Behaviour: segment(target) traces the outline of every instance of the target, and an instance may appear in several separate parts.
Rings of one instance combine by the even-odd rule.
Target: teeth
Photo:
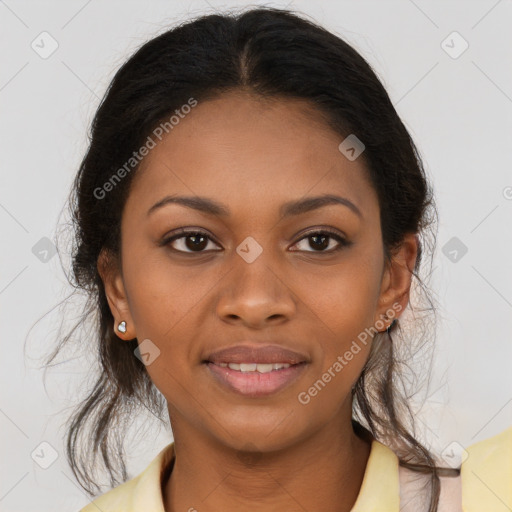
[[[218,363],[219,366],[224,367],[228,367],[231,369],[243,372],[252,372],[267,373],[276,370],[284,369],[290,367],[290,364],[286,363],[240,363],[242,364],[234,363]]]
[[[256,366],[256,370],[260,373],[267,373],[273,370],[273,364],[271,363],[267,363],[265,364],[257,364]]]
[[[243,363],[239,365],[239,369],[243,372],[255,371],[257,368],[257,364],[255,363]]]

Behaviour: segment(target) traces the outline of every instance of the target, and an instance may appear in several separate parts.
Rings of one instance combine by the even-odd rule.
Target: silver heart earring
[[[125,321],[121,321],[118,325],[117,329],[118,329],[119,332],[124,333],[125,333],[127,329],[126,328],[126,323]]]

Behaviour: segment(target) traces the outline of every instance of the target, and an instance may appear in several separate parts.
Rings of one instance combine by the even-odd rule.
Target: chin
[[[285,449],[299,442],[308,435],[307,432],[301,431],[300,427],[295,420],[292,425],[290,421],[282,420],[287,416],[276,416],[275,418],[269,419],[255,423],[248,421],[239,422],[227,424],[223,423],[224,428],[214,427],[219,435],[216,439],[226,446],[234,450],[240,451],[257,452],[263,453],[274,452]],[[290,413],[289,418],[294,418]]]

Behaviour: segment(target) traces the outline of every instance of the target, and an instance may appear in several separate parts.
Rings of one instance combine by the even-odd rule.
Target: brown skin
[[[351,162],[337,150],[342,137],[327,126],[317,112],[305,102],[291,99],[268,102],[238,91],[199,104],[148,154],[132,185],[122,217],[122,269],[108,268],[104,252],[98,262],[116,327],[124,319],[128,331],[117,335],[124,339],[150,339],[162,352],[147,368],[151,379],[166,398],[175,441],[176,461],[171,477],[162,487],[166,512],[188,511],[193,506],[200,512],[245,510],[248,502],[252,511],[349,511],[358,497],[371,445],[356,435],[351,426],[351,391],[369,355],[370,342],[305,406],[296,398],[324,374],[365,328],[372,326],[394,305],[403,311],[408,303],[412,269],[418,253],[415,234],[407,235],[389,264],[384,256],[377,194],[369,183],[363,157]],[[226,390],[217,384],[202,361],[210,352],[248,340],[263,344],[275,342],[308,355],[310,362],[300,377],[288,387],[270,396],[251,399]],[[348,198],[361,210],[361,218],[344,205],[331,205],[282,220],[278,210],[284,202],[325,194],[335,194]],[[224,204],[232,213],[224,219],[175,204],[167,205],[147,216],[150,207],[167,195],[206,196]],[[194,239],[181,238],[164,247],[157,244],[178,227],[199,228],[212,236],[194,253]],[[321,228],[339,229],[352,244],[327,254],[340,243],[331,237],[323,250],[310,235]],[[264,250],[250,265],[235,250],[250,235]],[[256,458],[242,457],[240,451],[250,443]]]

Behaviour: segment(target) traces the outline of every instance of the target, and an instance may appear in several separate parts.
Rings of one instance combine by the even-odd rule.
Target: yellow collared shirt
[[[439,512],[512,512],[512,426],[500,434],[475,444],[467,448],[468,456],[462,465],[459,478],[442,477]],[[411,472],[400,467],[396,454],[389,448],[380,442],[373,440],[360,492],[351,512],[404,512],[417,510],[418,502],[413,501],[420,495],[415,491],[415,484],[410,482]],[[79,512],[165,512],[161,486],[162,474],[174,456],[174,443],[170,443],[159,453],[142,473],[100,496]],[[425,482],[421,478],[416,481],[416,484]]]

